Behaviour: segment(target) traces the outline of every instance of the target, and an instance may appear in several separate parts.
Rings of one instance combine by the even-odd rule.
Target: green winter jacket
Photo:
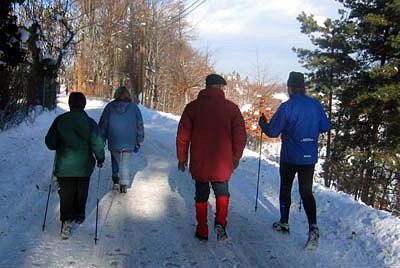
[[[56,150],[56,158],[54,170],[55,177],[91,177],[95,163],[94,155],[98,161],[103,162],[105,157],[104,148],[104,142],[100,134],[96,122],[83,111],[73,110],[57,117],[51,126],[45,138],[45,143],[50,150]]]

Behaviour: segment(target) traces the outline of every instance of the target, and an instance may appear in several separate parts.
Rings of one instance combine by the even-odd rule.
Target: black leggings
[[[196,192],[195,201],[198,202],[207,202],[209,198],[210,192],[210,183],[206,182],[205,183],[197,181],[196,182]],[[228,196],[229,198],[229,185],[228,181],[223,181],[225,182],[211,182],[211,185],[214,191],[214,193],[216,197],[221,196]]]
[[[300,195],[303,201],[304,207],[308,220],[309,225],[317,223],[316,214],[316,205],[314,197],[312,191],[313,177],[314,173],[315,165],[297,165],[281,162],[280,165],[280,175],[281,179],[280,196],[280,202],[281,222],[288,223],[289,218],[289,214],[291,202],[291,194],[293,182],[297,172],[298,178],[299,185]]]
[[[81,178],[59,177],[58,180],[60,188],[59,190],[60,202],[60,220],[63,221],[69,220],[74,221],[72,220],[84,221],[85,217],[85,211],[86,203],[88,195],[89,182],[89,178]]]

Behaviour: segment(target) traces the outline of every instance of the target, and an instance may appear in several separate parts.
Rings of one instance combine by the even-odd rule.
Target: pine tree
[[[338,99],[340,93],[347,81],[350,73],[356,67],[356,63],[350,55],[352,54],[352,48],[348,42],[348,39],[354,31],[354,24],[348,24],[342,20],[337,20],[327,19],[322,26],[318,24],[313,15],[308,15],[303,12],[297,18],[301,24],[301,31],[309,37],[312,43],[317,48],[313,50],[298,48],[293,48],[304,67],[311,71],[308,75],[309,81],[313,87],[315,93],[318,93],[316,97],[320,98],[328,111],[328,116],[335,131],[334,135],[337,135],[336,131],[338,130],[341,123],[341,115],[333,112],[333,102]],[[331,132],[329,132],[327,137],[326,152],[327,161],[326,162],[325,186],[329,187],[332,181],[331,172],[329,172],[330,160],[335,158],[336,154],[336,146],[331,144]],[[333,155],[331,159],[331,152],[333,148]]]
[[[367,204],[392,211],[398,210],[398,198],[392,195],[399,194],[396,188],[400,172],[399,136],[400,122],[400,34],[400,2],[396,0],[387,1],[377,0],[341,0],[344,9],[340,11],[341,18],[337,20],[327,20],[324,26],[318,26],[313,17],[302,14],[298,17],[302,24],[302,32],[309,35],[310,39],[317,48],[313,51],[300,49],[296,50],[305,67],[310,70],[310,79],[317,89],[328,89],[328,103],[332,104],[330,96],[335,100],[333,124],[335,129],[333,137],[333,151],[324,169],[329,173],[328,182],[333,181],[337,189],[350,193]]]
[[[13,5],[23,1],[17,0],[7,0],[2,2],[0,6],[0,36],[3,38],[0,38],[0,73],[2,78],[2,82],[0,88],[0,110],[4,110],[9,102],[11,97],[11,93],[9,89],[9,77],[11,70],[10,68],[16,67],[19,64],[24,61],[24,53],[20,45],[20,36],[17,24],[17,17],[13,13]]]

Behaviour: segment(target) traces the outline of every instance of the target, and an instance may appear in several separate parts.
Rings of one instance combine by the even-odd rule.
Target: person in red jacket
[[[184,173],[188,160],[188,151],[190,146],[190,171],[195,182],[196,192],[195,196],[197,225],[195,236],[200,240],[204,241],[208,240],[208,227],[207,218],[208,200],[210,192],[210,182],[216,197],[216,212],[214,226],[219,242],[227,239],[226,229],[229,200],[229,189],[228,182],[234,170],[238,167],[247,139],[244,120],[239,108],[232,102],[226,99],[223,89],[226,84],[225,78],[215,74],[210,74],[206,79],[206,89],[200,91],[198,98],[186,106],[179,123],[176,145],[177,144],[178,169]]]

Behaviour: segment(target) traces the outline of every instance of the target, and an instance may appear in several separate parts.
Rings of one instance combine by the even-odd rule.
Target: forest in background
[[[8,58],[2,59],[1,71],[10,76],[2,86],[0,93],[2,101],[0,105],[1,116],[0,127],[4,128],[9,122],[15,120],[15,113],[27,113],[33,105],[41,105],[48,108],[54,108],[57,91],[80,91],[89,96],[111,98],[116,88],[124,84],[131,90],[134,101],[139,101],[147,107],[176,114],[180,114],[187,103],[196,98],[198,93],[205,85],[205,77],[214,71],[212,53],[207,49],[200,51],[191,46],[195,31],[186,19],[187,15],[201,5],[203,1],[195,1],[190,5],[185,6],[182,1],[106,0],[44,0],[34,1],[12,0],[2,7],[2,13],[7,15],[2,23],[2,31],[8,35],[8,39],[0,49],[13,57],[15,62],[11,62]],[[226,95],[240,106],[256,103],[246,114],[250,136],[257,136],[255,126],[257,119],[254,113],[254,107],[259,108],[257,95],[262,95],[263,102],[274,111],[279,103],[272,98],[273,93],[285,90],[283,84],[271,83],[261,65],[257,63],[254,67],[255,77],[254,81],[235,72],[224,75],[227,80]],[[7,51],[7,45],[15,41],[14,51]],[[257,139],[253,137],[251,144],[256,147]]]
[[[55,107],[57,92],[67,89],[81,91],[88,95],[109,98],[118,86],[125,85],[130,89],[135,100],[148,107],[169,113],[180,114],[187,103],[195,98],[204,85],[204,76],[214,71],[212,50],[198,51],[191,46],[195,30],[187,23],[186,16],[205,1],[195,1],[185,6],[182,1],[104,0],[5,0],[0,3],[0,32],[3,37],[0,41],[0,128],[5,129],[17,123],[34,111],[35,104],[51,109]],[[348,193],[367,204],[400,215],[400,209],[400,134],[400,84],[400,39],[399,35],[400,5],[399,0],[339,0],[343,5],[339,19],[327,19],[323,25],[318,24],[313,15],[303,13],[299,15],[301,31],[309,37],[314,48],[294,48],[301,62],[308,71],[308,84],[311,95],[323,101],[332,123],[332,130],[322,143],[326,151],[322,154],[325,159],[323,176],[326,186]],[[256,66],[254,77],[250,79],[235,72],[224,75],[228,82],[225,95],[241,107],[248,106],[244,112],[250,148],[256,148],[259,141],[258,116],[264,112],[269,119],[281,102],[273,98],[274,93],[286,91],[284,84],[277,84],[267,80],[261,66]]]

